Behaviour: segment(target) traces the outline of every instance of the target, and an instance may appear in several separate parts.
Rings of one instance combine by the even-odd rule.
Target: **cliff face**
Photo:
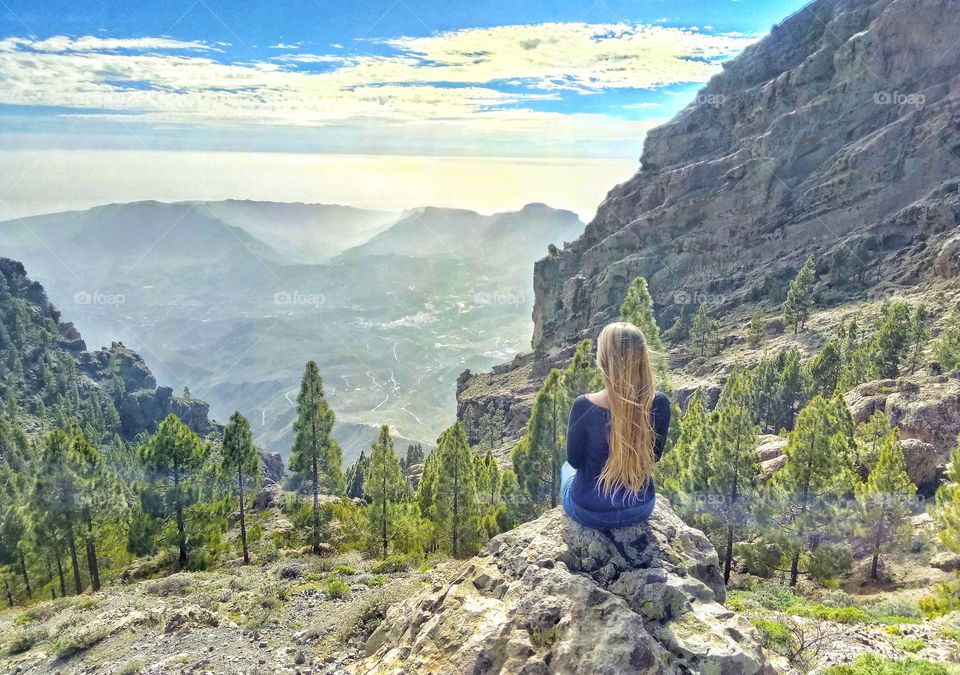
[[[661,319],[669,320],[683,302],[704,297],[715,313],[738,305],[767,280],[788,280],[810,254],[825,261],[833,250],[871,238],[868,264],[877,283],[912,284],[957,276],[960,212],[957,175],[960,162],[960,18],[953,0],[815,0],[727,65],[674,120],[648,133],[638,174],[610,192],[582,236],[560,252],[538,261],[535,271],[534,345],[565,346],[593,334],[614,316],[630,281],[637,275],[647,276]]]

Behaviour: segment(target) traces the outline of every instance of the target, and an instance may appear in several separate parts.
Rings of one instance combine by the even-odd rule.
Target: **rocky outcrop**
[[[482,553],[466,563],[451,584],[439,584],[404,603],[394,605],[368,641],[366,659],[350,669],[357,673],[620,673],[758,673],[767,668],[752,627],[723,606],[725,592],[716,552],[702,533],[685,525],[674,513],[666,499],[660,498],[651,519],[641,526],[602,533],[576,525],[556,509],[490,541]]]
[[[580,239],[536,263],[533,345],[567,346],[593,334],[615,315],[629,283],[637,274],[647,277],[663,326],[687,299],[704,294],[717,315],[725,315],[767,282],[785,283],[811,254],[821,259],[821,272],[837,280],[843,275],[827,263],[835,248],[865,243],[861,253],[878,283],[956,282],[958,266],[956,233],[960,218],[960,182],[956,178],[960,106],[960,17],[953,0],[816,0],[771,30],[770,34],[729,63],[678,116],[646,135],[639,173],[610,192]]]
[[[956,446],[960,427],[960,374],[955,373],[926,379],[922,381],[904,380],[880,380],[861,385],[843,396],[854,418],[858,423],[866,420],[877,410],[883,411],[895,426],[899,427],[902,440],[912,439],[932,446],[943,464],[947,461],[950,449]]]

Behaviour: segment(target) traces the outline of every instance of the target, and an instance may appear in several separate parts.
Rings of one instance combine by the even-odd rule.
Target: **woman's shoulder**
[[[668,395],[665,393],[660,391],[656,391],[653,398],[652,407],[655,409],[661,408],[665,408],[669,409],[670,405],[670,401]]]

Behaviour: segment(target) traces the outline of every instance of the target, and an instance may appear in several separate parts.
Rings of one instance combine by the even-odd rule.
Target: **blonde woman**
[[[567,434],[567,460],[562,469],[561,480],[564,511],[576,522],[595,529],[610,529],[638,524],[649,517],[655,505],[655,490],[652,478],[656,462],[662,453],[670,418],[670,404],[666,395],[656,391],[651,354],[641,331],[630,323],[617,322],[604,327],[598,339],[597,361],[604,385],[604,390],[578,397],[572,407]]]

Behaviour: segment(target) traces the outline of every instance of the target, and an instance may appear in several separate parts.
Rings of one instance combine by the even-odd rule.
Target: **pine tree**
[[[237,411],[231,416],[230,421],[224,429],[223,442],[223,467],[227,475],[236,474],[237,481],[242,550],[244,563],[248,564],[250,560],[247,537],[245,514],[245,481],[252,483],[251,478],[256,476],[259,466],[259,453],[253,442],[252,434],[248,420]]]
[[[380,429],[378,439],[371,447],[372,451],[364,483],[364,491],[370,498],[369,519],[371,540],[379,542],[383,557],[387,557],[389,537],[395,527],[394,519],[397,503],[403,500],[408,485],[400,467],[400,461],[395,451],[394,442],[390,434],[389,426],[383,425]]]
[[[566,457],[565,440],[568,409],[560,371],[553,369],[548,375],[543,386],[537,393],[532,410],[524,443],[517,444],[513,453],[514,470],[521,485],[534,505],[549,502],[552,508],[558,505],[560,484],[560,469]]]
[[[950,455],[951,461],[948,465],[948,470],[945,482],[939,488],[936,495],[936,508],[932,511],[938,527],[938,535],[941,542],[948,550],[960,554],[960,436],[957,437],[957,447],[952,449]]]
[[[492,451],[488,450],[484,455],[475,455],[475,471],[478,502],[489,507],[496,507],[500,503],[502,484],[502,475]]]
[[[364,491],[364,484],[370,460],[361,449],[361,454],[354,464],[348,469],[345,480],[346,486],[346,495],[353,499],[367,499],[368,495]]]
[[[902,543],[910,537],[912,529],[907,518],[911,511],[910,502],[916,493],[916,487],[910,480],[905,468],[904,456],[900,446],[898,430],[894,428],[889,430],[881,443],[877,461],[866,482],[856,486],[855,494],[860,507],[861,526],[867,534],[872,554],[870,577],[877,580],[880,555],[893,544]]]
[[[702,357],[706,355],[706,348],[714,329],[714,325],[707,313],[706,305],[701,303],[694,318],[691,333],[694,345],[697,350],[698,355]]]
[[[322,380],[315,362],[309,361],[306,366],[297,400],[298,415],[294,425],[296,435],[289,467],[302,479],[311,483],[313,502],[313,517],[311,537],[312,550],[316,554],[320,553],[321,520],[319,498],[321,483],[329,456],[330,436],[334,423],[334,415],[324,396]]]
[[[629,287],[620,309],[620,320],[637,326],[643,333],[649,347],[656,351],[663,351],[664,347],[660,335],[660,330],[653,312],[653,301],[648,289],[648,285],[645,277],[637,276]]]
[[[562,374],[562,381],[568,405],[572,405],[573,401],[579,396],[596,390],[602,387],[602,382],[599,371],[596,366],[593,355],[593,344],[591,340],[583,340],[578,345],[571,360]]]
[[[815,565],[822,567],[830,559],[840,564],[850,559],[831,544],[842,539],[842,524],[838,499],[852,487],[852,472],[849,465],[849,419],[840,414],[841,398],[831,402],[817,395],[800,413],[785,449],[786,463],[770,480],[769,487],[774,494],[776,511],[771,537],[780,543],[789,562],[789,585],[795,586],[799,577],[802,559],[809,559],[808,571]],[[819,576],[831,576],[837,569],[819,569]]]
[[[477,436],[480,446],[489,449],[493,449],[499,447],[504,435],[505,425],[505,414],[502,405],[494,403],[487,413],[480,417],[477,423]]]
[[[406,451],[406,455],[404,460],[402,460],[402,465],[405,470],[424,462],[425,455],[422,444],[418,442],[415,444],[408,444]]]
[[[823,349],[809,364],[808,371],[816,392],[825,397],[832,397],[836,390],[841,375],[842,363],[839,348],[834,340],[825,345]]]
[[[934,359],[944,370],[948,371],[960,368],[960,311],[954,310],[948,319],[944,328],[934,346]]]
[[[928,318],[929,313],[924,305],[917,305],[911,315],[909,331],[909,373],[915,373],[919,365],[922,352],[930,338],[931,331],[926,327],[925,323]]]
[[[909,305],[901,302],[893,302],[884,304],[881,310],[881,315],[874,338],[876,350],[877,367],[881,378],[895,378],[899,376],[901,363],[909,354],[911,343],[911,315]]]
[[[696,396],[689,404],[682,421],[678,440],[673,451],[680,464],[680,487],[686,495],[698,499],[708,492],[710,471],[709,458],[714,442],[714,431],[711,421],[711,415],[700,396]]]
[[[692,325],[692,318],[689,308],[690,306],[687,302],[681,305],[680,311],[673,325],[664,333],[664,337],[670,341],[676,343],[680,343],[684,341],[689,337]]]
[[[867,420],[857,427],[854,440],[854,462],[860,473],[865,478],[872,472],[876,465],[884,439],[893,432],[889,418],[883,411],[878,410]]]
[[[762,311],[758,309],[752,316],[748,329],[748,342],[750,346],[756,348],[761,344],[765,336],[765,326],[764,315]]]
[[[145,506],[157,509],[156,515],[165,519],[174,516],[177,532],[175,542],[179,551],[178,565],[182,570],[187,564],[187,542],[188,538],[184,513],[186,508],[197,501],[199,492],[196,482],[211,450],[208,445],[171,413],[161,422],[156,433],[141,448],[141,454],[144,464],[150,473],[150,488],[160,495],[158,501],[145,494]],[[168,512],[171,506],[174,513]]]
[[[747,378],[745,374],[737,372],[732,375],[725,385],[719,408],[719,414],[708,461],[709,472],[707,481],[711,494],[720,497],[712,502],[713,509],[725,528],[725,540],[722,558],[725,584],[729,582],[733,559],[735,533],[746,522],[759,473],[759,465],[756,452],[759,440],[759,429],[753,424],[752,413],[748,410],[749,396]]]
[[[814,266],[814,259],[809,257],[790,285],[787,298],[784,304],[784,321],[787,327],[794,327],[794,334],[803,330],[813,308],[813,293],[816,280],[816,272]]]
[[[476,541],[477,525],[476,482],[474,462],[462,425],[457,423],[442,434],[437,449],[427,458],[428,469],[425,473],[418,500],[445,540],[450,542],[452,555],[457,556],[471,551]]]

